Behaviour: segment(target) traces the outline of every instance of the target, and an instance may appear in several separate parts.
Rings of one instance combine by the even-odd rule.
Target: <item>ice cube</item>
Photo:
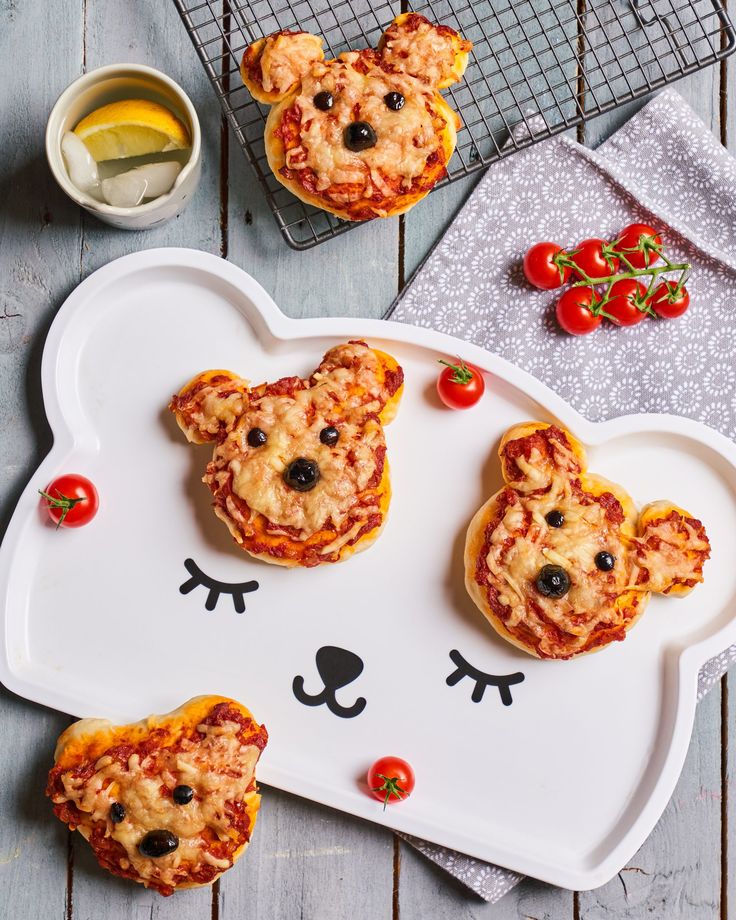
[[[174,160],[142,165],[102,181],[102,190],[105,200],[113,206],[126,207],[136,207],[144,198],[149,199],[157,198],[170,190],[182,168],[181,164]]]
[[[147,180],[148,186],[145,194],[146,198],[156,198],[170,191],[182,168],[181,163],[174,161],[162,161],[141,166],[131,171],[139,175]]]
[[[134,169],[102,181],[102,193],[106,202],[111,206],[127,208],[135,207],[140,204],[146,194],[148,183],[146,179],[137,174],[137,170]]]
[[[72,132],[65,132],[61,141],[61,149],[69,177],[73,185],[79,190],[99,198],[100,181],[96,162],[81,139]]]

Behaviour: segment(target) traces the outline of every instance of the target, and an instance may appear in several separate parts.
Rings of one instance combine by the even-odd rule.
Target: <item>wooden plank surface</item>
[[[41,404],[39,372],[42,339],[59,303],[80,280],[80,213],[55,186],[46,166],[41,140],[47,115],[60,91],[82,71],[82,7],[78,0],[59,0],[54,13],[69,26],[62,33],[41,28],[41,18],[30,4],[4,3],[0,6],[0,70],[3,88],[2,119],[4,142],[0,147],[2,202],[0,218],[0,534],[31,469],[50,448],[50,435]],[[70,721],[65,715],[38,707],[0,689],[1,723],[0,772],[0,916],[65,918],[69,904],[69,833],[52,818],[43,792],[54,738]],[[17,51],[41,61],[56,60],[54,68],[37,67],[32,80]],[[42,884],[28,884],[35,878]]]
[[[9,0],[0,6],[0,73],[3,78],[5,144],[0,147],[4,194],[0,230],[0,534],[27,476],[51,443],[41,407],[38,373],[43,334],[61,301],[82,276],[120,254],[159,245],[187,245],[222,254],[252,273],[290,316],[380,315],[446,226],[478,179],[470,178],[435,193],[402,220],[373,223],[305,254],[286,248],[247,164],[222,127],[218,106],[170,1],[140,0],[134,7],[111,0],[58,0],[35,4]],[[578,895],[526,880],[495,906],[484,904],[405,844],[398,845],[387,831],[267,788],[257,833],[246,859],[215,888],[165,899],[102,874],[81,840],[73,840],[51,816],[42,791],[55,737],[69,719],[0,691],[2,738],[0,749],[0,915],[25,920],[38,918],[199,918],[302,917],[306,920],[442,917],[457,920],[481,917],[558,920],[736,918],[736,795],[736,730],[726,682],[699,707],[693,739],[680,783],[657,829],[631,863],[607,887]],[[199,192],[183,216],[151,233],[114,232],[79,213],[54,186],[42,156],[41,140],[48,111],[59,92],[86,67],[123,59],[153,64],[177,79],[191,95],[202,121],[204,174]],[[678,89],[716,133],[734,150],[736,108],[723,102],[733,97],[734,66],[725,64],[679,83]],[[638,102],[589,124],[584,141],[595,146],[639,106]],[[29,80],[26,62],[31,59],[49,62]]]

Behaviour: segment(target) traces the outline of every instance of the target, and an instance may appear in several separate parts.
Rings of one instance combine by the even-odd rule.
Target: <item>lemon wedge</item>
[[[141,156],[160,152],[188,148],[191,144],[190,135],[185,125],[166,107],[153,101],[138,99],[132,99],[115,102],[98,108],[81,120],[73,131],[83,142],[96,161],[101,161]]]

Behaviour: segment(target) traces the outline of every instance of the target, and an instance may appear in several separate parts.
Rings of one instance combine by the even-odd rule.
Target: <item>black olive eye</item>
[[[405,98],[401,93],[394,91],[387,93],[384,97],[384,102],[388,108],[394,111],[400,110],[405,105]]]
[[[549,526],[555,528],[559,528],[563,526],[565,518],[563,514],[558,510],[553,510],[548,512],[545,518],[546,521]]]
[[[120,802],[113,802],[110,808],[110,820],[115,824],[120,823],[125,819],[126,813],[125,807]]]
[[[566,571],[561,567],[557,565],[544,565],[537,576],[535,584],[539,593],[546,597],[559,598],[565,595],[569,590],[571,585],[569,577]]]
[[[329,91],[321,91],[314,96],[313,103],[318,110],[325,111],[330,110],[334,104],[334,97]]]
[[[172,792],[173,801],[177,804],[181,805],[185,805],[191,802],[194,795],[194,791],[190,786],[182,784],[175,787]]]
[[[177,836],[170,831],[163,829],[156,829],[148,832],[142,839],[138,847],[141,854],[146,857],[155,858],[167,855],[177,849],[179,845],[179,840]]]
[[[615,567],[615,557],[610,553],[606,551],[600,551],[595,557],[595,565],[600,571],[609,572]]]
[[[320,433],[320,441],[327,446],[334,446],[339,439],[339,430],[333,426],[326,426]]]
[[[284,479],[287,485],[299,492],[307,492],[314,488],[317,484],[320,478],[320,471],[318,466],[314,461],[303,458],[298,458],[290,463],[284,472]]]
[[[372,126],[366,122],[357,121],[351,123],[344,129],[343,136],[344,143],[347,148],[354,152],[359,152],[370,148],[376,145],[377,141],[377,136]]]
[[[267,435],[263,430],[255,426],[254,428],[250,429],[247,436],[247,442],[249,446],[256,448],[264,445],[267,441]]]

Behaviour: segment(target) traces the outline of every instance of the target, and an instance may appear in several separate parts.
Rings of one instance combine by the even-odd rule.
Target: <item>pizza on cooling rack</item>
[[[305,32],[282,31],[257,40],[245,51],[240,68],[242,79],[256,100],[272,105],[265,129],[265,145],[269,164],[276,178],[299,198],[351,222],[402,214],[427,194],[444,174],[455,147],[461,120],[437,91],[462,79],[472,45],[449,26],[436,25],[417,13],[399,14],[382,36],[377,49],[344,52],[332,60],[324,60],[321,38]]]
[[[651,503],[638,515],[632,500],[620,486],[587,472],[585,449],[568,431],[549,424],[531,422],[512,427],[502,439],[499,454],[505,486],[478,510],[468,529],[465,553],[465,583],[472,599],[501,636],[537,658],[568,659],[622,640],[642,614],[652,592],[668,595],[685,595],[703,579],[703,567],[710,554],[710,544],[702,523],[680,508],[666,501]]]
[[[190,443],[215,442],[214,453],[203,480],[213,493],[215,514],[224,521],[237,543],[250,554],[275,565],[308,567],[337,562],[373,544],[385,523],[391,493],[383,425],[394,419],[403,388],[403,371],[393,358],[356,340],[330,348],[315,372],[308,379],[292,376],[251,388],[246,381],[227,371],[215,370],[199,374],[175,396],[169,406]]]
[[[115,875],[134,880],[167,896],[177,890],[209,884],[230,868],[242,854],[252,835],[260,802],[255,779],[255,767],[268,738],[266,728],[257,724],[248,710],[236,701],[218,696],[200,696],[164,716],[153,716],[131,725],[116,726],[107,720],[84,719],[67,728],[58,741],[46,792],[51,799],[57,816],[87,839],[101,865]]]

